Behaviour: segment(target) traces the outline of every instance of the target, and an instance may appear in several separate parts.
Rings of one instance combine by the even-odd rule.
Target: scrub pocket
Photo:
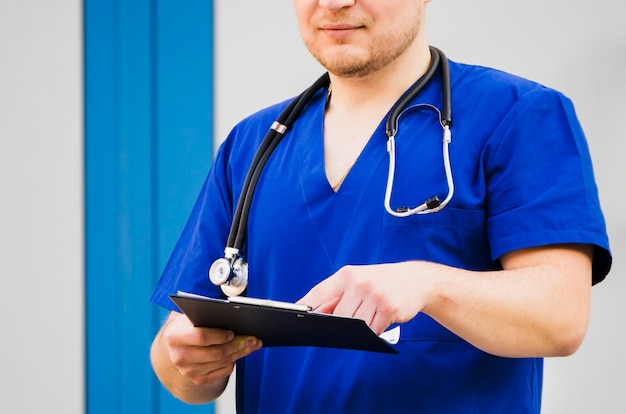
[[[490,252],[484,210],[468,210],[446,207],[440,211],[434,213],[398,218],[385,213],[378,259],[380,263],[398,262],[412,260],[422,260],[434,262],[471,270],[489,270],[495,268]]]

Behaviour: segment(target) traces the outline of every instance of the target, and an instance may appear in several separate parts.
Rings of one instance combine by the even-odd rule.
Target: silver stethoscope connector
[[[237,249],[225,248],[225,257],[215,260],[209,270],[209,278],[214,285],[220,286],[223,292],[228,296],[238,296],[246,289],[248,282],[248,263],[240,257]]]

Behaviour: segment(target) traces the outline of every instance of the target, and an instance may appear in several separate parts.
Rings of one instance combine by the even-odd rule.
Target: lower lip
[[[344,39],[348,37],[357,31],[357,29],[355,28],[351,28],[349,29],[324,29],[323,31],[329,38],[337,40],[340,40]]]

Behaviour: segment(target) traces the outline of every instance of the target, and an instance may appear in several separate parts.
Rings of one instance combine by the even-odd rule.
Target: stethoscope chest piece
[[[238,296],[246,289],[248,282],[248,263],[241,258],[228,258],[224,257],[214,261],[209,270],[209,277],[212,283],[217,286],[220,286],[223,292],[228,296]]]

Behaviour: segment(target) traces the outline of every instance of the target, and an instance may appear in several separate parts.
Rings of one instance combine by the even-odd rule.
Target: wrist
[[[417,269],[413,271],[418,275],[418,288],[421,294],[422,312],[433,317],[436,313],[436,309],[446,305],[451,299],[448,295],[450,285],[453,280],[450,274],[450,267],[432,262],[421,261],[413,262],[417,265]]]

